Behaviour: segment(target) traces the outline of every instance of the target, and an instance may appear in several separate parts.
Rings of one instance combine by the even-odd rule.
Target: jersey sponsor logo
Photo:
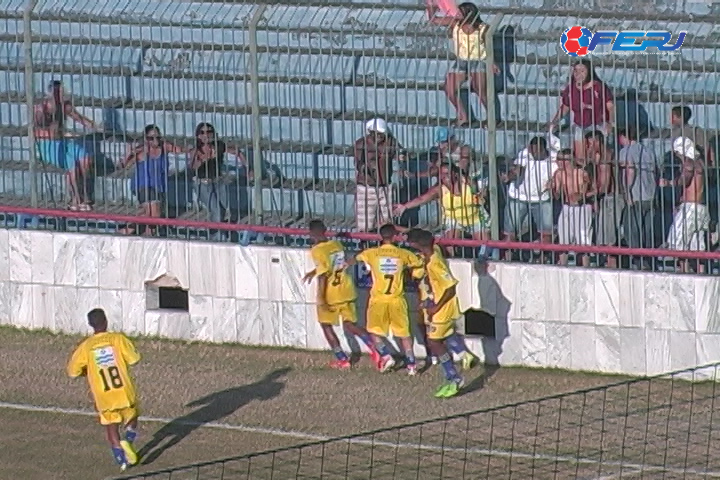
[[[336,271],[343,270],[346,264],[345,260],[345,256],[344,252],[340,251],[341,252],[335,252],[330,255],[330,263],[332,271]]]
[[[116,365],[115,355],[113,347],[109,346],[93,349],[93,354],[95,361],[96,365],[101,368],[104,368]]]
[[[382,275],[396,275],[399,271],[399,259],[392,257],[379,257],[379,269]]]

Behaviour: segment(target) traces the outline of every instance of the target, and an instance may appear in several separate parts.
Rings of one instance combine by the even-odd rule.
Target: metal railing
[[[394,160],[390,203],[406,203],[432,188],[433,180],[418,176],[433,158],[440,127],[450,128],[458,114],[448,100],[444,85],[460,80],[466,66],[457,63],[446,29],[431,25],[423,8],[403,3],[363,4],[340,1],[307,6],[212,2],[204,3],[133,1],[97,3],[28,1],[0,4],[3,46],[0,52],[0,139],[2,146],[1,204],[62,207],[69,191],[62,166],[85,150],[92,166],[72,187],[100,213],[136,214],[285,227],[301,226],[308,217],[322,217],[337,228],[356,229],[356,173],[353,143],[364,134],[367,120],[383,118],[407,155]],[[670,108],[675,105],[692,107],[694,124],[709,130],[705,139],[693,138],[710,157],[717,156],[719,40],[713,33],[713,12],[702,4],[688,3],[671,16],[646,13],[640,3],[632,14],[602,13],[563,11],[556,3],[531,12],[526,4],[480,11],[489,31],[486,41],[488,72],[484,88],[477,72],[456,91],[458,102],[488,124],[452,129],[460,143],[470,146],[474,158],[467,168],[484,197],[490,229],[482,233],[473,225],[453,229],[452,234],[499,241],[507,229],[508,171],[518,153],[536,136],[547,137],[547,124],[560,104],[558,97],[567,83],[573,60],[558,47],[561,33],[574,24],[599,29],[690,30],[677,55],[592,55],[599,78],[612,89],[616,130],[634,126],[670,181],[676,182],[678,160],[671,147]],[[197,181],[184,153],[168,155],[168,172],[150,188],[130,188],[136,166],[121,167],[131,147],[144,139],[147,125],[157,125],[160,134],[181,152],[199,145],[195,127],[204,121],[213,124],[228,153],[218,180]],[[64,133],[74,138],[67,157],[50,151],[35,118],[36,105],[52,101],[47,88],[53,79],[61,82],[76,111],[93,122],[86,128],[68,118]],[[666,241],[681,188],[664,181],[639,229],[646,240],[632,247],[661,247]],[[407,211],[398,221],[407,225],[420,224],[447,233],[448,223],[437,201]],[[705,173],[704,201],[711,221],[694,229],[709,237],[717,223],[720,186],[717,173],[711,166]],[[556,132],[563,147],[571,147],[577,131],[571,120],[561,118]],[[524,225],[515,240],[535,241],[532,225]],[[138,208],[140,201],[161,200],[164,208]],[[564,197],[560,194],[553,217],[555,226]],[[718,239],[709,238],[701,250],[709,250]],[[488,102],[484,109],[478,100],[483,93]]]

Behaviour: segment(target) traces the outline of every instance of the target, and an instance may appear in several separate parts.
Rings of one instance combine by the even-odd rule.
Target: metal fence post
[[[23,16],[23,30],[25,74],[24,83],[27,109],[29,114],[28,129],[28,135],[30,162],[29,169],[31,186],[31,205],[34,209],[38,207],[37,163],[35,143],[34,124],[34,77],[32,61],[32,41],[31,20],[32,14],[37,4],[37,0],[26,0]]]
[[[488,68],[486,77],[487,95],[487,148],[489,172],[489,188],[488,195],[490,199],[491,229],[492,240],[498,241],[500,237],[499,213],[498,202],[498,188],[497,149],[496,138],[497,132],[495,94],[495,80],[493,72],[494,58],[494,48],[493,35],[504,18],[503,14],[499,12],[490,23],[488,31],[486,35],[486,60]]]
[[[263,4],[257,7],[252,17],[249,28],[250,46],[250,76],[252,123],[252,132],[253,154],[252,162],[254,175],[253,196],[253,201],[254,223],[262,225],[263,221],[262,172],[263,163],[261,145],[262,131],[262,125],[260,113],[259,77],[258,56],[257,27],[259,22],[268,6]]]

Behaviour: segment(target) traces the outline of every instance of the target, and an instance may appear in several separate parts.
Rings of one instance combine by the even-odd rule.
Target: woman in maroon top
[[[600,80],[589,60],[584,59],[573,65],[570,82],[561,93],[561,104],[549,125],[550,131],[555,130],[560,119],[572,111],[572,129],[575,158],[584,158],[584,135],[589,132],[599,130],[605,134],[609,133],[614,121],[614,105],[612,92],[608,86]]]

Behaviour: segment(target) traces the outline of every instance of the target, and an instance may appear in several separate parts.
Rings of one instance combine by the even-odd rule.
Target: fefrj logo
[[[611,52],[645,52],[650,48],[656,47],[658,52],[672,52],[678,50],[682,45],[687,33],[684,31],[678,32],[676,42],[672,42],[673,33],[666,31],[598,31],[594,33],[584,26],[572,26],[563,32],[560,39],[560,45],[565,53],[574,57],[581,57],[594,52],[598,46],[611,45]]]

